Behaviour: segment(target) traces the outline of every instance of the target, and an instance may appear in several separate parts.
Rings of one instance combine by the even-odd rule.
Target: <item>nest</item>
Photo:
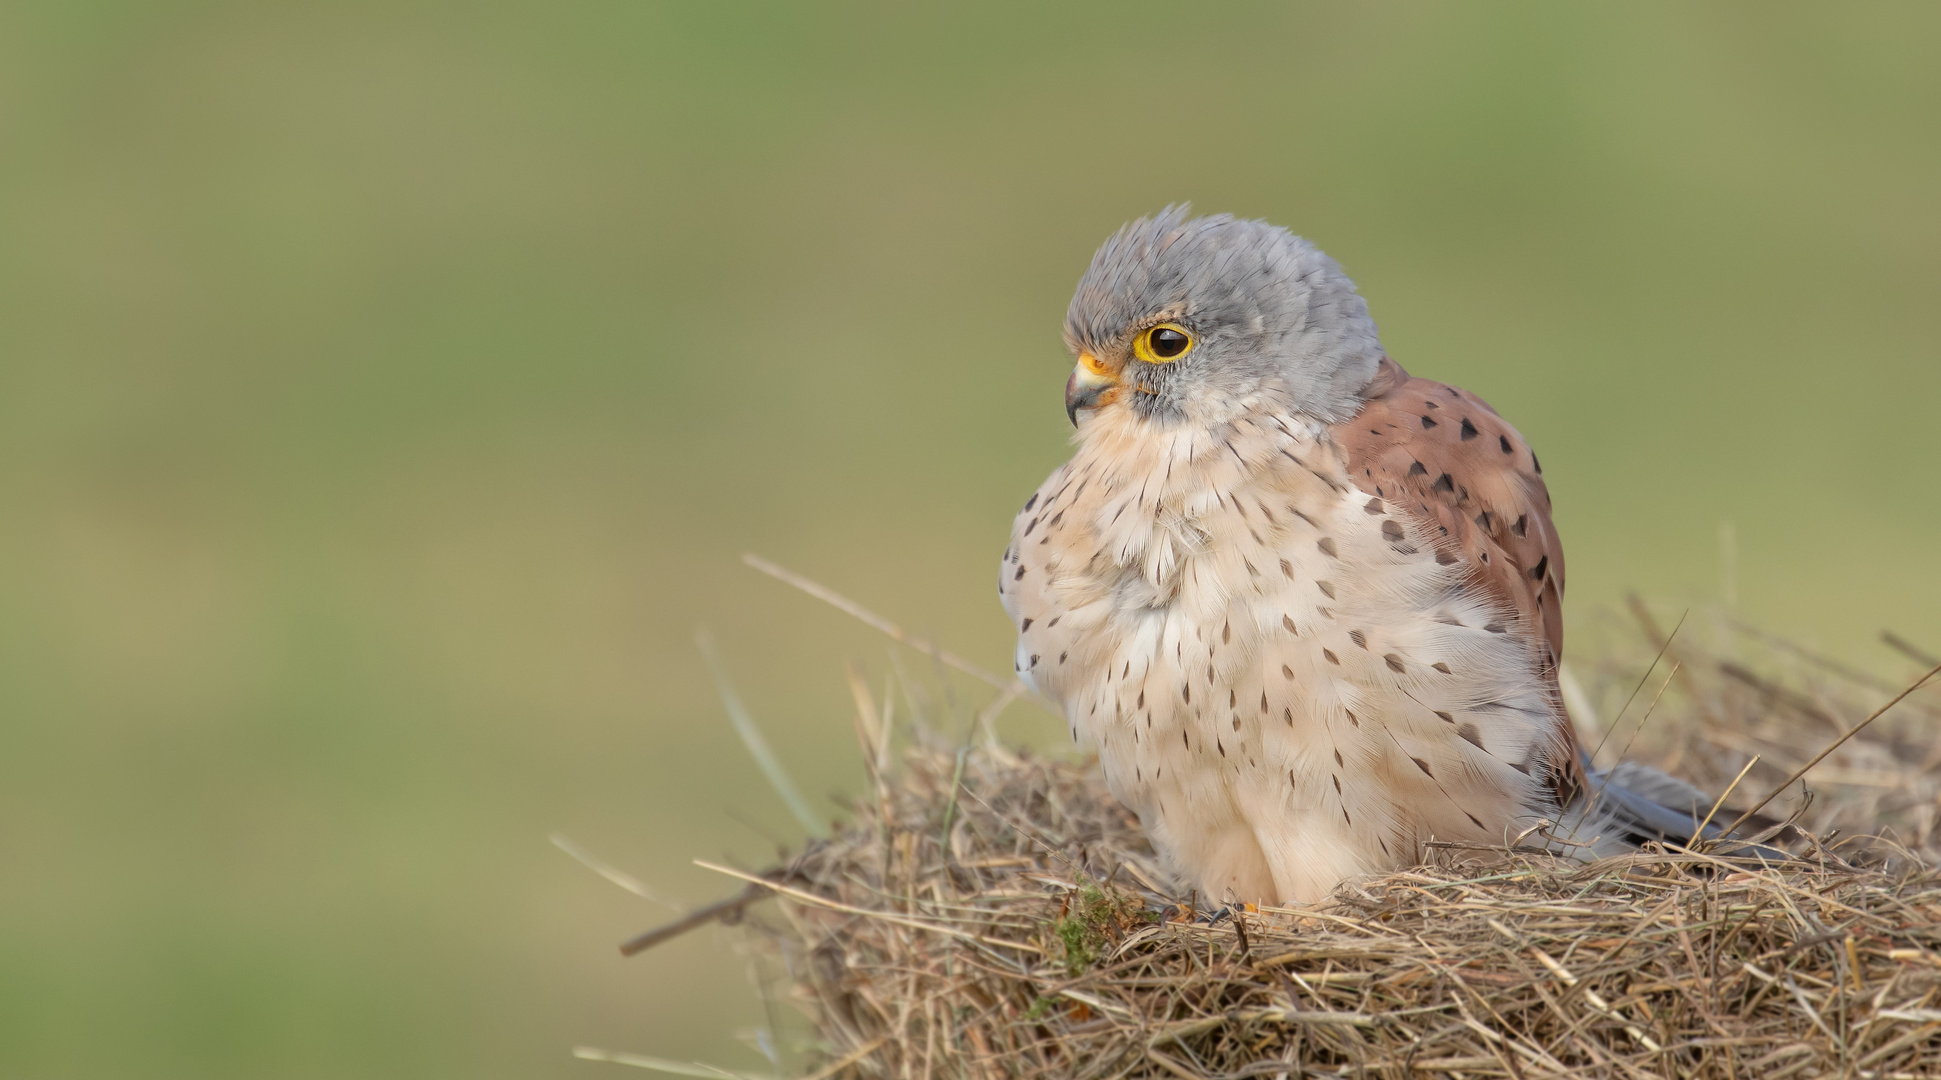
[[[1941,1074],[1941,876],[1910,862],[1897,868],[1859,867],[1821,847],[1799,864],[1774,867],[1696,851],[1648,851],[1586,865],[1535,856],[1447,851],[1442,862],[1348,885],[1319,908],[1202,912],[1170,890],[1140,832],[1083,764],[975,750],[964,759],[962,797],[947,833],[943,821],[957,771],[952,755],[915,751],[843,835],[809,849],[777,883],[782,918],[764,914],[756,942],[782,956],[831,1058],[863,1076],[1205,1077],[1441,1074],[1469,1076],[1932,1076]]]
[[[1440,847],[1432,864],[1348,884],[1316,907],[1206,911],[1169,879],[1133,818],[1104,790],[1095,763],[1006,750],[989,738],[951,745],[921,724],[901,754],[887,754],[889,721],[858,682],[859,726],[873,785],[845,828],[752,882],[750,895],[776,895],[747,921],[752,948],[775,959],[817,1033],[819,1076],[928,1077],[1570,1076],[1583,1077],[1941,1076],[1941,874],[1931,869],[1940,778],[1934,694],[1908,696],[1891,716],[1854,733],[1864,700],[1888,697],[1872,679],[1795,647],[1732,632],[1711,650],[1691,645],[1661,653],[1650,680],[1637,680],[1642,661],[1612,663],[1594,682],[1623,678],[1661,696],[1641,739],[1621,718],[1592,739],[1735,795],[1719,813],[1734,814],[1846,736],[1822,766],[1825,790],[1790,789],[1773,807],[1789,813],[1789,861],[1742,857],[1725,848],[1670,844],[1588,864],[1527,852]],[[1597,711],[1580,688],[1577,712]]]
[[[1884,639],[1926,674],[1898,685],[1711,613],[1703,627],[1663,629],[1643,603],[1590,629],[1591,653],[1607,660],[1563,681],[1566,701],[1599,765],[1642,760],[1722,795],[1712,810],[1722,823],[1763,809],[1786,819],[1762,832],[1763,858],[1743,845],[1669,842],[1589,864],[1536,852],[1433,844],[1430,864],[1345,884],[1318,906],[1208,910],[1170,878],[1134,820],[1105,789],[1095,762],[1003,748],[989,724],[1022,690],[815,583],[750,555],[747,563],[835,605],[921,652],[1002,688],[976,716],[934,705],[901,663],[882,698],[851,668],[868,788],[845,825],[761,874],[704,864],[749,883],[743,893],[622,945],[628,955],[715,919],[744,922],[744,940],[808,1017],[811,1080],[838,1077],[1495,1077],[1941,1077],[1941,813],[1940,660],[1889,634]],[[687,1075],[744,1078],[720,1068],[582,1048],[579,1055]],[[796,796],[745,717],[736,723],[785,798]],[[902,727],[890,714],[896,681],[910,709]]]

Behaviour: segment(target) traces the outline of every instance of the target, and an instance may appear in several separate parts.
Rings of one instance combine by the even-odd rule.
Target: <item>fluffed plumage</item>
[[[1564,564],[1538,462],[1517,431],[1471,393],[1410,375],[1384,354],[1360,296],[1334,263],[1298,237],[1263,223],[1169,212],[1129,225],[1099,250],[1075,295],[1065,331],[1079,362],[1066,391],[1079,449],[1023,505],[1000,571],[1000,598],[1019,631],[1016,670],[1066,713],[1073,737],[1096,746],[1110,789],[1138,815],[1157,847],[1203,895],[1226,901],[1315,901],[1345,879],[1419,861],[1430,838],[1496,845],[1525,841],[1600,852],[1693,819],[1628,790],[1591,806],[1580,750],[1557,691]]]

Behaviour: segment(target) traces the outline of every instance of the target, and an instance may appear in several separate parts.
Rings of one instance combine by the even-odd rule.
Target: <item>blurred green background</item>
[[[686,904],[731,891],[690,857],[762,862],[799,831],[728,730],[691,640],[711,625],[753,710],[820,809],[859,782],[842,661],[886,671],[881,639],[736,563],[759,550],[1000,668],[1009,636],[990,584],[1014,507],[1066,453],[1059,317],[1092,248],[1121,221],[1179,199],[1290,225],[1336,256],[1362,286],[1398,360],[1487,396],[1541,449],[1569,548],[1573,620],[1624,595],[1735,599],[1750,620],[1874,664],[1880,628],[1941,644],[1941,425],[1941,8],[1767,5],[931,5],[60,3],[0,6],[0,1073],[10,1077],[599,1076],[618,1067],[572,1060],[575,1042],[762,1068],[733,1034],[763,1020],[729,936],[715,930],[624,962],[613,943],[665,917],[548,846],[557,829]],[[1737,534],[1736,587],[1721,566],[1725,525]],[[1013,733],[1053,727],[1019,709]]]

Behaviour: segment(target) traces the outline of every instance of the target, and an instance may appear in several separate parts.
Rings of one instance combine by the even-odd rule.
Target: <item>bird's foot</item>
[[[1216,926],[1232,918],[1235,912],[1236,908],[1230,905],[1224,905],[1210,912],[1200,914],[1194,921],[1198,924],[1209,926]]]

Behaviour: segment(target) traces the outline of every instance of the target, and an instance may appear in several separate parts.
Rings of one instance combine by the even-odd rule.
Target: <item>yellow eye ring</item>
[[[1197,343],[1190,331],[1176,323],[1166,322],[1151,327],[1140,333],[1134,340],[1133,351],[1136,358],[1146,363],[1161,364],[1173,362],[1187,355]]]

